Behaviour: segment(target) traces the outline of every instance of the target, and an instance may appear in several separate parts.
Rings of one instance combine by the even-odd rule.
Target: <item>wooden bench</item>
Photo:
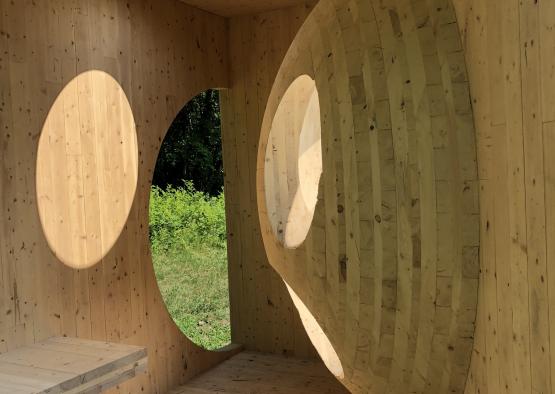
[[[43,342],[17,349],[0,355],[0,394],[69,393],[73,394],[82,393],[92,394],[99,393],[124,381],[132,378],[146,370],[147,360],[146,348],[142,347],[62,337],[49,339]]]

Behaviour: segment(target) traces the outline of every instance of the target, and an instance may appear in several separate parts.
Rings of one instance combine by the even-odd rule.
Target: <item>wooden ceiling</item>
[[[180,0],[186,3],[221,16],[230,17],[248,14],[254,14],[266,11],[289,7],[301,4],[307,3],[307,0]]]

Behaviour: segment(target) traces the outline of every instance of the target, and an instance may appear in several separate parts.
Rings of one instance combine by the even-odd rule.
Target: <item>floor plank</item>
[[[268,355],[250,352],[243,352],[190,382],[186,385],[172,391],[171,394],[198,394],[221,393],[266,394],[266,393],[279,394],[343,394],[348,392],[330,373],[321,362],[295,359],[272,355]]]

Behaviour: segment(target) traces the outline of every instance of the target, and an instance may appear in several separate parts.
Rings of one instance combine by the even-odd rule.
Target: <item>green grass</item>
[[[230,343],[231,338],[230,329],[228,281],[225,223],[225,212],[223,195],[213,198],[196,191],[189,184],[186,188],[163,191],[157,188],[152,189],[150,207],[150,230],[155,272],[162,295],[172,317],[181,330],[195,343],[209,350],[218,349]]]

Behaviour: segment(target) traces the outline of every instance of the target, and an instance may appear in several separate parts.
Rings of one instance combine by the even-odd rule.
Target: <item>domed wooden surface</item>
[[[477,304],[479,227],[478,189],[475,135],[463,50],[451,1],[384,2],[369,0],[321,0],[307,20],[289,50],[278,73],[264,114],[258,157],[257,187],[262,235],[270,263],[304,303],[329,341],[315,341],[318,352],[326,354],[331,346],[338,355],[344,375],[341,380],[353,392],[390,393],[463,393],[471,358]],[[319,98],[323,172],[319,186],[318,200],[307,239],[297,248],[287,248],[271,221],[275,211],[291,209],[290,195],[298,175],[298,166],[290,152],[296,152],[298,161],[300,131],[294,116],[288,127],[276,122],[290,87],[302,74],[314,78]],[[281,144],[274,143],[280,134],[289,133]]]

